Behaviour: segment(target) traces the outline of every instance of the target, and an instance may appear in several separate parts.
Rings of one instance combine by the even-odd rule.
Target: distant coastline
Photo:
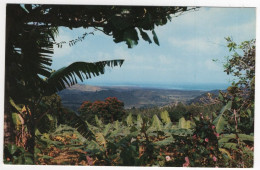
[[[83,85],[87,85],[105,87],[130,87],[154,89],[158,89],[175,90],[197,90],[202,91],[221,90],[225,90],[232,84],[218,83],[175,83],[169,84],[151,83],[134,83],[130,82],[118,83],[117,82],[113,83],[105,83],[99,82],[95,83],[89,82],[88,83],[84,83]]]
[[[93,102],[98,100],[103,101],[108,97],[116,97],[120,100],[124,102],[126,109],[134,107],[137,108],[146,107],[163,106],[175,103],[181,102],[186,104],[190,103],[198,97],[208,92],[213,93],[218,93],[219,90],[226,90],[227,84],[226,86],[222,85],[223,89],[217,88],[221,86],[212,85],[196,86],[188,85],[179,87],[169,85],[141,84],[137,85],[133,84],[99,84],[94,86],[89,84],[78,84],[71,87],[58,93],[61,97],[63,105],[75,111],[79,108],[83,101],[89,101]]]

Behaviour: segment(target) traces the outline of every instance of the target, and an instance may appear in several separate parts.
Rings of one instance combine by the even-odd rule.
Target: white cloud
[[[245,8],[199,8],[199,10],[195,12],[191,12],[183,15],[181,17],[173,18],[172,22],[162,27],[158,27],[157,32],[159,39],[165,38],[169,38],[169,35],[173,39],[178,39],[178,41],[184,40],[185,42],[188,38],[191,42],[189,42],[195,44],[198,39],[210,40],[220,38],[224,41],[224,37],[229,36],[236,38],[240,41],[246,40],[249,38],[254,38],[255,36],[256,25],[254,16],[255,16],[253,9]]]
[[[216,54],[218,53],[218,49],[215,48],[215,45],[217,45],[213,43],[208,39],[200,38],[186,39],[188,40],[176,38],[174,37],[170,37],[168,40],[168,41],[172,46],[174,48],[178,48],[182,50],[186,53],[193,54],[211,54],[212,56],[212,53]]]

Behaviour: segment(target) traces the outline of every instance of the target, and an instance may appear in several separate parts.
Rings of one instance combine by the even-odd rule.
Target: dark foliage
[[[106,101],[96,101],[92,103],[92,102],[87,101],[83,102],[79,110],[80,116],[82,119],[88,121],[89,123],[93,123],[95,120],[95,116],[98,116],[103,122],[107,123],[111,122],[111,123],[117,120],[119,120],[121,121],[125,114],[124,105],[124,103],[120,101],[115,97],[109,97],[104,100]]]

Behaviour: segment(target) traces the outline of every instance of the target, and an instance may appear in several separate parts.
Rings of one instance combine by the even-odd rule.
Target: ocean
[[[160,83],[142,83],[124,82],[126,83],[118,82],[112,82],[114,83],[108,82],[110,83],[83,83],[87,85],[98,86],[119,86],[134,87],[147,88],[166,89],[185,90],[199,90],[203,91],[220,90],[225,90],[232,84],[216,83],[170,83],[166,84]]]

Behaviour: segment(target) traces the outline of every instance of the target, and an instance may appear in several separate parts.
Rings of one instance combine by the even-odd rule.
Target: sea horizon
[[[147,88],[158,89],[177,90],[197,90],[204,91],[221,90],[225,90],[232,84],[222,83],[149,83],[131,82],[112,82],[114,83],[108,82],[97,82],[93,83],[87,82],[89,83],[79,83],[85,85],[97,86],[101,86],[106,87],[104,86],[113,87],[119,86],[122,87],[128,87]]]

